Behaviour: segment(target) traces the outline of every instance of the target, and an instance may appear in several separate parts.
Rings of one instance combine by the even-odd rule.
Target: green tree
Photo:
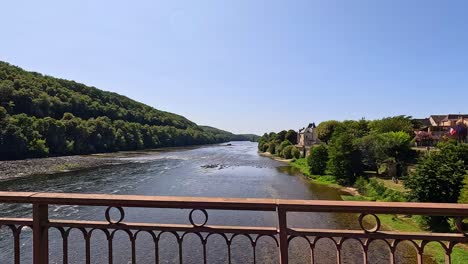
[[[357,177],[361,175],[363,171],[363,166],[360,152],[353,142],[353,137],[349,134],[344,133],[333,137],[330,142],[328,150],[329,158],[327,164],[327,168],[331,174],[335,176],[337,180],[340,184],[348,185],[352,185],[355,181]]]
[[[281,143],[276,150],[277,153],[281,155],[282,155],[282,152],[286,146],[292,145],[292,144],[289,140],[285,140],[282,142]]]
[[[335,128],[332,137],[341,135],[342,134],[347,134],[351,136],[356,139],[361,138],[369,134],[370,130],[369,129],[369,121],[368,121],[364,119],[359,119],[361,120],[346,120],[338,124]]]
[[[25,156],[27,152],[27,141],[26,137],[22,133],[21,128],[15,125],[11,121],[11,117],[7,113],[6,109],[0,106],[0,159],[4,160],[9,159],[16,159],[21,158]]]
[[[66,131],[65,126],[63,122],[49,117],[44,118],[36,120],[33,125],[35,130],[37,131],[44,137],[51,154],[59,155],[67,153]]]
[[[268,147],[267,151],[271,154],[273,155],[276,154],[276,144],[272,142],[271,141],[268,145]]]
[[[389,117],[378,120],[371,121],[369,124],[369,127],[372,132],[380,133],[393,132],[397,132],[402,131],[408,134],[411,134],[413,130],[413,124],[410,116],[406,116],[400,115],[402,116]]]
[[[363,162],[369,169],[378,170],[378,167],[389,160],[396,163],[401,168],[408,162],[414,158],[415,154],[411,149],[411,137],[405,132],[400,131],[398,132],[390,132],[378,134],[372,133],[357,140],[357,144],[361,153]],[[399,170],[399,176],[401,176],[401,170]]]
[[[290,145],[287,146],[283,149],[281,153],[281,157],[285,158],[286,159],[292,159],[294,156],[294,149],[297,149],[294,146]],[[299,154],[300,156],[300,151]]]
[[[1,106],[0,107],[0,122],[5,122],[5,120],[8,114],[5,108]]]
[[[287,132],[286,130],[283,130],[277,133],[277,137],[276,138],[277,142],[284,142],[282,141],[286,140],[286,136]]]
[[[42,157],[46,157],[49,153],[49,149],[46,145],[46,144],[45,140],[41,139],[35,139],[37,140],[30,141],[28,146],[28,150],[30,154],[31,157],[39,158]]]
[[[289,129],[291,130],[288,130],[285,136],[285,139],[292,143],[294,145],[298,144],[297,143],[297,140],[298,134],[295,130]]]
[[[301,157],[301,152],[298,148],[297,149],[294,145],[291,151],[292,158],[297,159]]]
[[[325,121],[320,123],[317,127],[317,135],[318,139],[319,139],[327,144],[328,144],[335,130],[335,129],[340,123],[339,121],[331,120],[327,121]]]
[[[455,203],[459,200],[460,191],[463,186],[463,181],[466,174],[465,166],[463,161],[459,159],[457,152],[457,145],[447,144],[441,147],[439,151],[431,151],[421,159],[413,173],[405,180],[404,185],[409,191],[409,199],[413,201],[424,202],[449,203]],[[447,218],[443,217],[429,217],[427,223],[431,228],[442,229],[447,227]]]
[[[309,166],[310,170],[310,173],[314,175],[324,175],[326,170],[328,159],[328,150],[326,146],[324,145],[318,145],[320,146],[312,147],[310,151],[310,155],[307,158],[307,162]]]

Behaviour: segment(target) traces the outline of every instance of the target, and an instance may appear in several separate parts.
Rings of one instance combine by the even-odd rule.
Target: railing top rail
[[[133,195],[86,194],[70,193],[60,193],[22,192],[18,193],[12,192],[0,192],[0,202],[15,203],[29,203],[44,204],[67,205],[111,206],[132,207],[165,208],[189,208],[212,209],[239,210],[248,210],[275,211],[277,206],[276,199],[242,198],[221,198],[170,196],[155,196]]]
[[[355,212],[391,214],[405,214],[426,215],[437,216],[435,215],[450,216],[468,216],[468,204],[444,203],[427,203],[405,202],[373,202],[351,201],[339,201],[317,200],[279,200],[278,207],[280,208],[284,208],[288,211],[303,212],[307,212],[311,211],[316,212]]]
[[[346,201],[310,200],[263,199],[257,198],[232,198],[198,197],[165,196],[121,195],[95,194],[57,193],[25,192],[0,192],[0,202],[5,203],[21,203],[69,205],[110,206],[133,207],[166,208],[195,208],[229,210],[243,210],[274,211],[278,209],[287,211],[306,212],[346,212],[351,213],[355,212],[393,214],[441,215],[450,216],[468,216],[468,204],[430,203],[373,202]]]

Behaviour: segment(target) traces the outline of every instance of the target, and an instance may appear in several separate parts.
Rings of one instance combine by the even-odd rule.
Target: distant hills
[[[260,139],[260,135],[250,134],[234,134],[230,132],[216,128],[209,126],[200,126],[204,131],[218,135],[221,137],[226,137],[230,139],[230,141],[249,141],[256,142]]]
[[[182,116],[159,110],[116,93],[104,91],[72,81],[46,76],[39,73],[26,71],[18,67],[0,61],[0,159],[19,159],[23,158],[80,154],[165,147],[219,143],[234,140],[254,140],[258,138],[254,135],[236,135],[229,132],[209,127],[202,127]]]

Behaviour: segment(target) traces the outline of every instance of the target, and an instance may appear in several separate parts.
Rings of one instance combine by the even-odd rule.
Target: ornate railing
[[[234,257],[231,247],[238,236],[245,236],[252,251],[252,260],[242,259],[240,263],[257,262],[256,254],[259,241],[264,238],[270,239],[275,249],[271,262],[288,263],[291,243],[297,238],[302,238],[308,250],[302,250],[300,254],[308,254],[311,263],[317,262],[318,244],[322,239],[331,241],[333,256],[337,263],[343,263],[342,251],[347,241],[353,240],[355,244],[351,251],[358,252],[361,256],[361,260],[349,260],[353,263],[367,263],[370,259],[369,250],[373,243],[380,242],[378,251],[387,251],[386,263],[396,263],[399,245],[406,241],[414,247],[415,262],[422,264],[426,246],[432,242],[438,243],[443,250],[446,263],[451,263],[451,255],[455,245],[468,243],[468,235],[464,229],[463,221],[468,215],[468,205],[459,204],[408,203],[358,202],[307,200],[257,199],[217,198],[175,197],[118,195],[49,193],[0,192],[0,204],[32,204],[32,218],[0,218],[1,228],[8,227],[12,231],[14,263],[20,263],[23,255],[29,252],[22,252],[22,230],[32,229],[32,259],[34,264],[49,263],[49,259],[58,247],[49,248],[50,238],[49,233],[53,228],[61,233],[61,241],[56,243],[61,244],[61,262],[68,263],[70,251],[69,236],[72,230],[78,230],[83,236],[85,253],[83,258],[85,263],[103,263],[93,259],[91,238],[97,231],[104,233],[106,245],[100,245],[105,251],[97,254],[107,255],[107,263],[120,263],[115,258],[114,241],[117,232],[123,231],[129,238],[129,258],[132,264],[137,262],[137,240],[143,232],[151,237],[153,251],[144,253],[142,263],[162,263],[161,254],[161,235],[170,233],[175,239],[173,250],[177,253],[177,263],[184,263],[183,245],[187,235],[192,234],[199,238],[201,245],[199,250],[201,263],[207,263],[208,241],[214,236],[220,237],[226,249],[224,253],[214,252],[214,254],[226,254],[226,262],[231,263]],[[379,214],[447,216],[454,218],[458,233],[422,233],[383,231],[380,224]],[[298,212],[331,213],[351,213],[355,217],[360,228],[352,230],[298,228],[288,225],[288,214]],[[270,212],[276,225],[268,226],[233,226],[209,224],[209,212],[217,210]],[[126,222],[126,208],[157,208],[188,209],[188,224],[174,224],[131,222]],[[105,207],[103,221],[66,220],[50,218],[51,207],[59,205]],[[369,222],[374,222],[374,227],[369,227]]]

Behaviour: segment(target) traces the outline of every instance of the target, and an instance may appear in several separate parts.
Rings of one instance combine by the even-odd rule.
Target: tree
[[[361,160],[361,156],[360,152],[353,142],[353,138],[350,134],[342,133],[344,134],[334,135],[330,142],[329,149],[329,159],[327,163],[327,167],[330,173],[336,177],[337,181],[341,184],[348,185],[352,185],[355,181],[358,176],[362,174],[363,170],[363,165]]]
[[[361,120],[346,120],[342,122],[336,126],[334,131],[333,136],[338,136],[342,134],[347,134],[357,139],[357,138],[361,138],[369,134],[370,130],[368,125],[369,123],[370,122],[364,119],[359,119]]]
[[[397,167],[397,175],[393,176],[401,176],[402,170],[406,163],[412,160],[415,155],[411,148],[411,137],[406,133],[401,131],[399,132],[390,132],[378,134],[372,133],[356,141],[362,156],[363,164],[367,166],[367,168],[378,171],[380,166],[385,163],[395,163]]]
[[[67,153],[66,138],[66,132],[64,122],[48,117],[45,118],[36,120],[33,125],[35,130],[44,137],[51,154],[55,154],[58,155]]]
[[[267,149],[270,154],[274,155],[276,152],[276,144],[272,142],[271,141],[268,145],[268,149]]]
[[[293,158],[297,159],[301,157],[301,152],[298,148],[297,149],[294,145],[291,152]]]
[[[277,147],[276,152],[281,155],[282,155],[282,152],[286,146],[292,145],[292,144],[289,140],[285,140]]]
[[[0,159],[4,160],[7,159],[15,159],[23,157],[27,151],[27,139],[22,133],[20,128],[12,123],[8,114],[7,113],[6,109],[0,106]]]
[[[357,145],[361,153],[362,160],[363,164],[368,170],[372,170],[378,173],[380,164],[384,159],[380,156],[379,151],[380,138],[378,134],[373,133],[356,140]]]
[[[319,139],[327,144],[328,144],[335,130],[335,129],[340,123],[339,121],[331,120],[327,121],[325,121],[320,123],[317,127],[317,135],[318,139]]]
[[[314,175],[324,175],[327,166],[328,158],[328,150],[326,146],[324,145],[318,145],[320,146],[312,147],[310,151],[310,155],[307,158],[307,162],[310,168],[310,173]]]
[[[404,185],[409,191],[409,199],[413,201],[424,202],[449,203],[456,203],[459,197],[463,185],[463,181],[466,174],[464,161],[459,159],[457,151],[458,146],[451,144],[446,144],[441,147],[439,151],[431,151],[421,159],[413,173],[405,180]],[[447,226],[447,218],[443,217],[429,217],[427,224],[432,228],[443,228]]]
[[[393,132],[397,132],[402,131],[408,134],[411,134],[413,130],[413,124],[410,116],[406,116],[400,115],[402,116],[389,117],[378,120],[371,121],[369,124],[369,127],[372,132],[380,133]]]
[[[277,139],[276,137],[277,142],[283,142],[286,138],[287,131],[285,130],[283,130],[278,133],[277,134]]]
[[[295,146],[289,145],[288,144],[283,150],[281,154],[281,158],[282,157],[286,159],[299,158],[300,156],[300,152]]]
[[[289,129],[291,130],[288,130],[285,136],[285,139],[292,143],[294,145],[298,144],[297,143],[297,140],[298,134],[295,130]]]
[[[46,144],[45,140],[39,139],[35,139],[37,140],[30,141],[28,147],[28,152],[30,153],[29,155],[36,158],[45,157],[49,154],[49,149],[46,145]]]
[[[389,132],[380,134],[378,137],[381,140],[378,140],[379,145],[377,146],[378,150],[384,158],[394,158],[398,162],[402,162],[411,158],[410,156],[411,148],[411,137],[406,133],[402,131],[397,132]]]
[[[6,109],[4,107],[0,106],[0,122],[4,122],[8,114],[7,113]]]

